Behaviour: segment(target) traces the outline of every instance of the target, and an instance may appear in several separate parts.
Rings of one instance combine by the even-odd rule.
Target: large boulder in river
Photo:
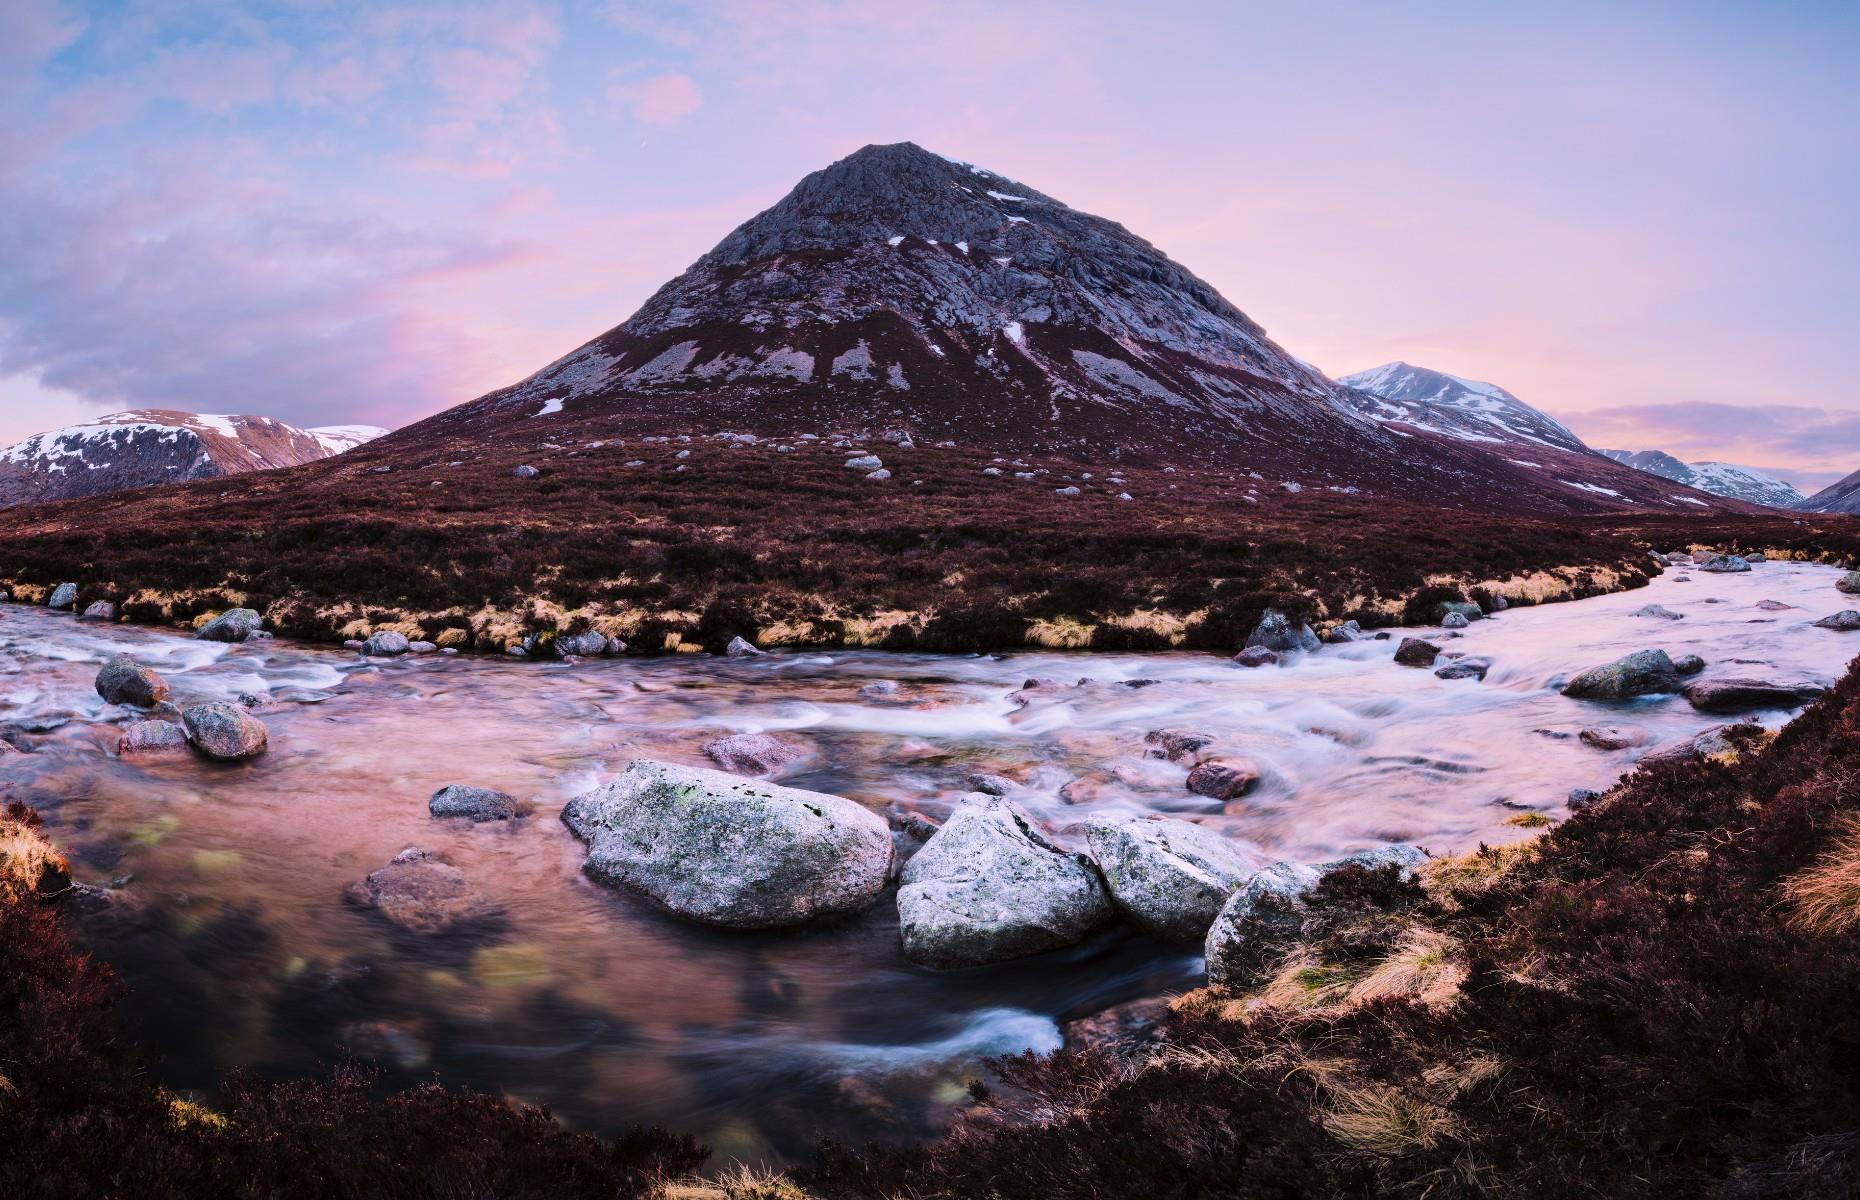
[[[1119,821],[1096,819],[1086,825],[1090,853],[1102,872],[1116,906],[1137,926],[1163,937],[1185,940],[1202,939],[1228,897],[1266,863],[1263,857],[1238,842],[1190,822],[1160,817],[1150,817]]]
[[[77,584],[66,582],[58,585],[54,588],[47,601],[47,606],[52,609],[62,611],[74,608],[78,591]]]
[[[558,634],[553,641],[553,650],[559,656],[565,657],[569,656],[588,657],[602,655],[607,651],[608,639],[605,635],[591,630],[580,633],[566,634]]]
[[[1232,661],[1243,667],[1256,668],[1276,664],[1279,660],[1278,653],[1264,646],[1251,646],[1243,649],[1234,655]]]
[[[196,631],[195,639],[229,643],[242,643],[262,627],[263,619],[259,613],[249,608],[233,608],[219,614]]]
[[[1713,555],[1698,563],[1696,569],[1702,572],[1715,573],[1732,573],[1747,572],[1751,570],[1750,564],[1740,557],[1733,555]]]
[[[347,898],[356,905],[376,911],[382,918],[411,933],[422,935],[440,934],[463,924],[488,920],[500,916],[497,905],[472,890],[464,874],[425,849],[410,847],[395,855],[388,864],[347,889]]]
[[[1647,695],[1680,691],[1680,676],[1671,658],[1662,650],[1654,649],[1635,652],[1604,666],[1591,668],[1580,673],[1566,683],[1562,690],[1563,695],[1581,699],[1617,701]]]
[[[897,897],[903,950],[912,961],[935,968],[954,968],[1011,959],[1076,944],[1107,922],[1114,912],[1100,873],[1090,862],[1055,845],[1037,832],[1033,821],[1012,802],[999,797],[971,793],[904,869]]]
[[[98,600],[87,606],[80,616],[81,620],[114,621],[117,614],[116,606],[113,602],[106,600]]]
[[[1435,668],[1434,673],[1436,677],[1446,680],[1469,679],[1484,680],[1492,665],[1490,657],[1463,655]]]
[[[1847,594],[1860,594],[1860,570],[1849,570],[1836,583],[1837,590]]]
[[[1197,764],[1189,773],[1186,784],[1190,792],[1224,801],[1240,798],[1257,783],[1261,776],[1258,766],[1250,759],[1239,756],[1223,756],[1208,759]]]
[[[1843,610],[1812,623],[1816,626],[1839,631],[1851,631],[1860,628],[1860,611],[1850,610]]]
[[[670,913],[707,924],[738,929],[790,926],[861,912],[876,900],[889,879],[894,853],[889,827],[882,817],[843,797],[758,782],[706,769],[636,759],[616,781],[572,799],[561,816],[570,829],[590,844],[585,869],[592,877],[637,891]]]
[[[100,669],[95,679],[95,690],[107,703],[151,707],[168,698],[169,686],[154,670],[139,665],[127,654],[118,654],[107,660]]]
[[[1433,665],[1440,652],[1440,647],[1423,639],[1414,637],[1404,637],[1398,646],[1393,659],[1399,665],[1419,667],[1428,667]]]
[[[1683,676],[1696,675],[1705,669],[1706,663],[1701,656],[1694,654],[1685,654],[1674,658],[1673,662],[1676,671]]]
[[[181,716],[189,737],[198,750],[210,757],[225,761],[237,761],[257,756],[267,750],[268,732],[265,725],[238,706],[224,703],[209,703],[185,709]]]
[[[1485,613],[1476,602],[1466,601],[1443,601],[1435,606],[1435,616],[1437,621],[1450,627],[1463,627],[1466,623],[1482,619]],[[1448,619],[1456,615],[1463,619],[1455,624]]]
[[[1783,683],[1751,678],[1718,678],[1694,683],[1685,688],[1684,694],[1689,703],[1701,711],[1715,713],[1735,713],[1763,709],[1796,707],[1822,694],[1827,688],[1812,682]]]
[[[429,814],[435,818],[464,818],[476,823],[514,819],[523,813],[522,806],[515,797],[498,790],[467,785],[449,784],[434,792],[429,799]]]
[[[1291,617],[1277,609],[1267,608],[1258,624],[1246,640],[1245,647],[1260,647],[1277,652],[1302,651],[1316,651],[1322,643],[1308,625],[1294,622]]]

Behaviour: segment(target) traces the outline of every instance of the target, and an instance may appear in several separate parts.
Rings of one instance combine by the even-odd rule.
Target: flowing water
[[[1022,803],[1060,832],[1090,813],[1159,811],[1206,823],[1279,857],[1315,860],[1395,839],[1447,852],[1526,835],[1506,822],[1525,809],[1561,816],[1572,787],[1607,787],[1645,748],[1600,752],[1572,736],[1587,724],[1632,725],[1653,744],[1718,723],[1674,695],[1609,707],[1563,699],[1552,686],[1561,676],[1650,645],[1704,656],[1708,673],[1834,681],[1860,641],[1809,624],[1842,606],[1833,568],[1772,562],[1744,575],[1668,574],[1646,590],[1500,614],[1445,645],[1494,660],[1487,679],[1450,681],[1392,663],[1395,640],[1337,646],[1254,671],[1202,654],[1022,654],[970,657],[847,652],[537,664],[462,656],[378,660],[275,640],[228,647],[161,630],[92,624],[22,605],[0,608],[0,730],[31,753],[0,757],[0,788],[38,808],[81,879],[117,888],[83,933],[132,987],[125,1009],[171,1085],[206,1091],[234,1064],[277,1075],[314,1071],[346,1046],[403,1084],[431,1076],[549,1105],[574,1125],[611,1131],[652,1120],[709,1140],[723,1157],[784,1159],[818,1138],[920,1138],[949,1118],[983,1056],[1059,1045],[1061,1022],[1128,999],[1197,985],[1198,952],[1113,931],[1076,950],[981,970],[936,974],[902,959],[890,896],[850,926],[803,932],[720,933],[680,923],[582,876],[582,849],[555,817],[564,802],[641,756],[708,765],[701,745],[724,732],[782,731],[814,751],[783,783],[846,795],[885,813],[947,814],[977,771],[1016,778]],[[100,702],[91,685],[98,662],[121,650],[164,673],[179,704],[258,696],[271,750],[249,765],[216,765],[188,754],[118,759],[117,726],[135,714]],[[502,924],[467,935],[415,938],[344,902],[346,887],[414,843],[441,853],[505,912]],[[1225,805],[1187,792],[1184,767],[1147,756],[1146,731],[1196,729],[1265,769],[1257,790]],[[496,787],[534,801],[533,817],[489,827],[432,820],[426,797],[449,782]],[[1651,602],[1686,614],[1679,622],[1630,615]],[[890,697],[860,691],[877,680],[899,685]],[[1058,682],[1018,694],[1029,677]]]

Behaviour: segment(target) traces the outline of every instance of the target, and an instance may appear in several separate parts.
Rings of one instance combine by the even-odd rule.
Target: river
[[[1061,833],[1089,813],[1161,811],[1204,822],[1277,856],[1313,861],[1396,839],[1444,852],[1530,835],[1508,822],[1525,810],[1561,817],[1572,787],[1605,788],[1652,745],[1720,722],[1671,695],[1610,707],[1564,699],[1551,685],[1565,675],[1651,645],[1706,658],[1707,673],[1834,681],[1860,642],[1809,623],[1844,606],[1833,567],[1773,562],[1736,576],[1672,570],[1644,590],[1498,614],[1446,645],[1494,660],[1486,680],[1446,680],[1392,663],[1395,640],[1356,642],[1252,671],[1203,654],[1014,653],[987,657],[792,651],[749,660],[691,656],[539,664],[466,656],[381,660],[280,640],[226,647],[162,629],[88,623],[31,606],[0,606],[0,730],[29,753],[0,757],[0,787],[38,808],[83,881],[116,885],[115,901],[79,927],[130,986],[124,1011],[170,1085],[211,1097],[216,1078],[236,1064],[274,1075],[313,1072],[346,1045],[403,1085],[432,1076],[551,1106],[573,1125],[611,1131],[649,1120],[701,1137],[724,1158],[783,1160],[806,1152],[816,1138],[919,1138],[946,1122],[985,1055],[1058,1046],[1061,1022],[1131,998],[1198,985],[1199,952],[1114,931],[1074,950],[992,968],[936,974],[902,959],[891,897],[850,926],[803,932],[720,933],[680,923],[582,876],[583,848],[556,819],[563,802],[643,756],[710,766],[700,746],[724,732],[784,731],[814,751],[783,783],[842,794],[886,813],[947,814],[975,771],[1018,778],[1018,800]],[[116,727],[134,714],[102,702],[91,687],[98,663],[123,650],[165,675],[179,704],[256,696],[271,750],[248,765],[220,765],[187,754],[119,760]],[[414,938],[345,903],[345,888],[414,844],[440,852],[508,915],[501,927],[460,937]],[[1259,788],[1225,805],[1187,792],[1184,767],[1146,756],[1146,731],[1193,728],[1263,766]],[[535,815],[499,826],[433,821],[426,798],[448,782],[495,787],[534,801]],[[1573,736],[1596,723],[1639,728],[1649,746],[1601,752]],[[1652,602],[1685,614],[1678,622],[1631,615]],[[895,681],[895,696],[861,694],[874,681]],[[1030,677],[1062,683],[1015,695]]]

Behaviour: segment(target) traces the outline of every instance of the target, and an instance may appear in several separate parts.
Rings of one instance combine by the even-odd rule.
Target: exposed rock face
[[[1821,685],[1810,683],[1782,683],[1752,678],[1721,678],[1696,682],[1685,688],[1685,698],[1698,710],[1715,713],[1732,713],[1774,708],[1791,708],[1807,702],[1822,694],[1826,689]]]
[[[1264,858],[1243,845],[1190,822],[1163,818],[1141,818],[1119,822],[1100,820],[1087,824],[1087,835],[1092,856],[1103,873],[1116,906],[1139,927],[1162,937],[1186,940],[1202,939],[1229,895],[1265,864]]]
[[[265,725],[238,706],[222,703],[211,703],[185,709],[182,716],[189,738],[202,753],[219,760],[236,761],[254,757],[264,752],[268,744],[268,732]]]
[[[1637,696],[1680,691],[1679,672],[1665,651],[1656,649],[1635,652],[1607,665],[1586,670],[1573,677],[1562,689],[1562,694],[1575,698],[1610,701],[1630,699]]]
[[[1296,651],[1316,651],[1322,644],[1308,625],[1296,623],[1285,613],[1268,608],[1247,640],[1247,648],[1258,647],[1281,653]]]
[[[164,410],[139,410],[103,416],[86,423],[38,434],[0,452],[0,506],[91,496],[124,489],[235,474],[253,470],[296,465],[328,457],[385,432],[372,427],[352,426],[308,431],[263,417],[203,415]]]
[[[1399,665],[1418,667],[1431,667],[1440,653],[1440,647],[1424,639],[1413,637],[1404,637],[1395,652],[1394,661]]]
[[[779,774],[812,756],[812,750],[807,744],[765,733],[746,733],[715,739],[703,747],[706,754],[725,770],[739,775],[768,776]]]
[[[151,707],[166,699],[169,694],[169,686],[154,670],[139,665],[128,655],[119,654],[106,661],[100,669],[95,680],[95,690],[107,703]]]
[[[1017,806],[999,797],[976,794],[969,796],[903,870],[898,898],[904,953],[915,962],[937,968],[961,967],[1021,957],[1081,942],[1111,917],[1113,907],[1096,867],[1046,840]]]
[[[516,798],[497,790],[466,785],[452,784],[441,788],[429,797],[429,813],[435,818],[464,818],[476,823],[514,819],[522,813],[523,807]]]
[[[234,608],[221,613],[199,629],[195,635],[197,639],[227,643],[243,643],[254,633],[260,630],[263,622],[260,613],[248,608]]]
[[[346,895],[353,904],[378,912],[381,917],[408,932],[425,936],[441,934],[463,924],[491,919],[499,915],[498,906],[472,889],[462,872],[427,850],[411,846],[395,855],[391,862],[350,887]]]
[[[117,754],[123,756],[185,750],[188,744],[186,732],[182,725],[166,720],[141,720],[124,726],[117,743]]]
[[[861,912],[875,901],[889,878],[894,853],[888,825],[881,817],[842,797],[756,782],[710,770],[636,759],[617,781],[573,799],[563,813],[563,821],[590,845],[585,868],[592,877],[633,889],[673,914],[708,924],[737,928],[765,928],[795,925]]]

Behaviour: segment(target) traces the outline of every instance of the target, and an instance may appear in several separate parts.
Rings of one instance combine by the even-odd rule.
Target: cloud
[[[643,124],[659,127],[675,125],[699,109],[704,101],[698,85],[688,74],[672,73],[632,82],[611,81],[609,85],[609,97],[627,105],[635,119]]]

